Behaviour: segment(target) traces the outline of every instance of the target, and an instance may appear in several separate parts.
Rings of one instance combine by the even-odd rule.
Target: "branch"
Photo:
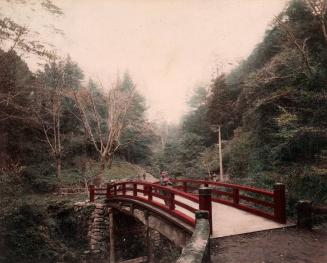
[[[90,98],[91,102],[94,115],[96,120],[98,133],[99,134],[100,144],[100,151],[102,151],[104,146],[103,143],[103,138],[101,129],[101,125],[99,115],[95,105],[93,97],[90,91],[89,94],[88,94]]]
[[[77,106],[79,110],[81,116],[81,120],[86,134],[88,134],[91,139],[92,142],[96,150],[100,153],[101,153],[100,149],[99,149],[95,139],[91,128],[84,108],[78,98],[78,96],[76,92],[74,90],[74,95]]]
[[[280,27],[281,30],[287,35],[290,42],[293,43],[293,44],[300,53],[302,57],[302,59],[306,67],[309,74],[308,73],[308,77],[312,75],[312,71],[311,67],[309,63],[309,59],[306,53],[306,43],[309,38],[306,38],[302,43],[302,47],[300,44],[298,41],[299,41],[294,34],[290,27],[285,24],[280,18],[280,17],[275,16],[275,20]]]

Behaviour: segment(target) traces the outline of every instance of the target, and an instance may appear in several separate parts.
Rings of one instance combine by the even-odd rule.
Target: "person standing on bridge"
[[[160,177],[160,185],[163,186],[172,186],[172,183],[170,179],[167,171],[162,171]],[[168,201],[169,196],[167,192],[168,191],[162,190],[160,192],[164,199],[166,205],[169,205],[169,199]]]
[[[172,185],[172,183],[167,171],[162,171],[160,175],[160,185],[164,186],[171,185]]]

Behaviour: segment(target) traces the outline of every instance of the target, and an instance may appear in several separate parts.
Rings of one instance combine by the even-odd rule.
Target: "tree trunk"
[[[113,161],[113,155],[111,154],[109,154],[108,163],[108,168],[110,169],[112,165]]]
[[[212,178],[210,170],[209,165],[206,166],[209,178]]]
[[[104,176],[106,165],[106,158],[103,156],[101,156],[100,161],[99,173],[98,174],[95,178],[94,180],[94,184],[99,187],[102,184]]]
[[[326,44],[327,44],[327,37],[326,26],[323,18],[321,24],[322,30]]]
[[[61,180],[62,179],[61,176],[61,156],[59,155],[60,156],[56,156],[56,177],[58,181],[59,185],[58,193],[60,194],[61,192],[62,183]]]
[[[83,149],[83,153],[81,159],[81,173],[84,183],[86,193],[88,190],[88,183],[86,175],[86,171],[87,159],[88,156],[87,151],[87,138],[86,133],[85,131],[84,138]]]

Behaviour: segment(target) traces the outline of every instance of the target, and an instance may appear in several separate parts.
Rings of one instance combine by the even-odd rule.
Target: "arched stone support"
[[[120,198],[121,199],[112,199],[107,202],[107,206],[117,209],[119,211],[135,218],[139,221],[148,226],[148,227],[157,231],[165,237],[172,242],[178,247],[184,247],[186,243],[190,238],[192,234],[193,230],[189,226],[177,219],[162,211],[157,211],[157,209],[150,206],[137,201]]]

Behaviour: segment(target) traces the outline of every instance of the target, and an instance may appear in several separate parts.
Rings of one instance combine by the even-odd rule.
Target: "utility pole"
[[[222,151],[221,134],[221,127],[219,124],[218,129],[218,141],[219,153],[219,157],[220,173],[220,181],[223,181],[224,180],[223,171],[223,166],[222,155]]]

